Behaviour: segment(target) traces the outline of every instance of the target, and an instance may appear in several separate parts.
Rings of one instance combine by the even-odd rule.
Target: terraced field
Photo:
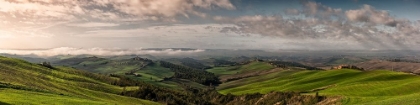
[[[400,72],[396,72],[380,70],[364,72],[355,70],[345,70],[323,71],[312,71],[303,70],[299,71],[286,71],[260,76],[254,77],[233,81],[222,84],[218,88],[219,92],[224,94],[231,93],[236,95],[250,93],[267,93],[273,91],[292,91],[309,92],[306,94],[313,94],[319,91],[319,95],[334,96],[342,97],[341,103],[346,104],[366,104],[387,105],[402,104],[400,105],[420,103],[419,97],[420,93],[420,77],[418,76]]]
[[[159,104],[154,102],[133,98],[116,95],[123,91],[123,88],[118,86],[112,85],[104,82],[105,80],[110,81],[117,80],[117,78],[113,78],[106,76],[90,73],[66,67],[59,67],[52,69],[39,65],[16,59],[0,57],[0,104],[67,104],[71,105],[76,104],[113,104]]]

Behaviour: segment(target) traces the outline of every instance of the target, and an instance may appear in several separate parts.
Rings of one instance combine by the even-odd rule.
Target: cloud
[[[229,22],[234,24],[237,26],[235,27],[227,27],[222,30],[222,32],[227,32],[231,31],[235,33],[248,34],[246,33],[253,34],[258,34],[266,36],[276,36],[291,37],[295,38],[296,37],[301,36],[306,34],[304,30],[303,32],[300,27],[298,27],[289,21],[284,19],[280,16],[269,16],[255,15],[253,16],[243,16],[236,18],[225,18],[217,17],[215,18],[216,20],[222,22],[220,23],[225,23]]]
[[[369,5],[362,5],[364,6],[360,9],[356,10],[349,10],[345,12],[345,14],[348,20],[355,22],[359,22],[372,23],[376,25],[379,24],[395,27],[398,23],[399,22],[386,11],[382,10],[377,10]]]
[[[307,2],[303,2],[302,5],[304,6],[303,13],[308,16],[313,16],[320,17],[324,19],[329,19],[334,16],[335,17],[340,17],[342,10],[339,8],[333,8],[323,5],[319,3],[308,1]]]
[[[116,20],[128,17],[133,18],[150,19],[154,20],[163,19],[161,20],[169,19],[173,19],[179,16],[189,17],[191,15],[195,15],[203,17],[207,15],[197,9],[203,9],[210,10],[218,8],[226,9],[230,10],[235,9],[235,5],[234,7],[229,0],[157,0],[56,0],[0,0],[0,12],[8,13],[12,15],[16,15],[21,16],[24,18],[31,18],[37,20],[77,20],[81,17],[82,18],[88,18],[106,20]]]
[[[0,38],[9,38],[13,37],[12,34],[6,31],[0,30]]]
[[[285,12],[286,14],[291,15],[297,15],[301,13],[298,9],[286,9]]]
[[[110,1],[110,3],[114,8],[114,9],[119,11],[123,13],[135,15],[140,16],[154,16],[158,18],[171,17],[177,16],[178,15],[182,15],[189,18],[189,14],[205,17],[206,14],[203,13],[196,10],[196,8],[212,9],[212,6],[221,7],[221,8],[230,9],[235,9],[235,7],[231,4],[229,0],[170,0],[172,1],[164,0],[149,0],[145,1],[145,0],[141,1],[123,0],[113,0],[115,1]]]
[[[152,26],[143,28],[125,29],[108,29],[98,30],[86,31],[86,32],[75,35],[75,36],[84,37],[139,37],[158,36],[179,37],[191,37],[208,36],[212,35],[221,34],[220,32],[223,27],[235,26],[231,24],[222,24],[224,25],[218,24],[172,24],[174,25],[165,26],[167,25]]]
[[[110,27],[119,26],[119,24],[112,23],[108,23],[94,22],[86,22],[88,23],[83,23],[69,24],[65,24],[68,26],[81,27],[85,27],[89,28],[94,27]]]
[[[39,56],[46,57],[61,55],[81,55],[85,54],[90,55],[111,56],[122,55],[134,55],[132,54],[138,55],[144,54],[165,55],[178,55],[196,53],[204,52],[206,50],[198,49],[192,49],[188,50],[178,49],[165,49],[161,50],[145,49],[120,49],[116,48],[114,49],[94,48],[77,48],[65,47],[61,47],[59,48],[48,49],[42,50],[1,50],[0,48],[0,53],[14,54],[21,55],[35,55]]]
[[[338,43],[334,41],[343,41],[349,43],[349,45],[357,45],[361,46],[366,49],[415,49],[415,47],[418,43],[420,32],[420,28],[415,26],[419,24],[418,23],[403,19],[398,19],[390,15],[387,11],[377,10],[368,5],[364,5],[362,8],[355,10],[349,10],[344,12],[340,9],[331,8],[321,4],[313,2],[305,2],[301,4],[305,7],[300,14],[304,14],[305,16],[294,18],[290,18],[287,16],[278,16],[256,15],[249,16],[229,17],[217,16],[212,19],[222,24],[233,24],[236,26],[232,26],[223,28],[222,32],[231,32],[243,34],[254,34],[276,38],[286,39],[298,41],[314,39],[313,40],[328,40],[334,44]],[[307,42],[306,41],[306,45],[311,46],[315,44]],[[290,10],[289,12],[295,13],[300,10]],[[351,48],[350,46],[345,47]]]
[[[0,28],[6,30],[14,35],[34,37],[38,36],[43,37],[63,36],[63,33],[82,33],[85,31],[93,31],[89,29],[108,27],[119,27],[119,23],[127,21],[142,22],[146,23],[151,21],[172,24],[186,18],[197,17],[205,18],[208,14],[206,12],[213,10],[221,9],[232,10],[236,8],[229,0],[0,0]],[[45,26],[53,26],[42,29],[36,29]],[[71,26],[70,28],[64,26]],[[88,29],[81,29],[83,28],[90,28]]]

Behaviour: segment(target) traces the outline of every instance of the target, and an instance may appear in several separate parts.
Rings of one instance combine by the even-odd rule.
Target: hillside
[[[63,65],[73,67],[79,69],[97,73],[112,74],[121,74],[134,72],[138,70],[152,62],[151,60],[137,57],[132,58],[128,59],[124,59],[112,60],[110,59],[93,56],[93,57],[76,58],[72,58],[56,61],[58,62],[53,62],[53,65]]]
[[[223,82],[225,82],[239,79],[251,77],[261,75],[272,73],[281,70],[281,68],[277,68],[274,66],[266,62],[262,62],[254,61],[241,65],[231,66],[219,67],[215,67],[206,71],[211,72],[217,75],[219,75],[220,80]]]
[[[67,104],[71,105],[78,104],[84,104],[88,105],[99,104],[101,105],[108,104],[112,105],[117,104],[158,104],[150,101],[116,95],[123,92],[123,87],[112,85],[108,82],[117,81],[120,79],[81,71],[66,67],[56,67],[52,69],[43,66],[12,58],[0,57],[0,103],[3,104]]]
[[[200,69],[199,70],[211,68],[210,66],[204,64],[205,62],[191,58],[187,58],[189,57],[185,58],[177,58],[165,59],[162,61],[166,61],[174,64],[181,65],[196,69]]]
[[[366,70],[386,69],[388,70],[401,71],[405,72],[412,73],[420,74],[420,63],[406,62],[395,62],[383,60],[370,60],[372,61],[368,61],[354,64],[354,65],[365,69]]]
[[[420,88],[416,88],[420,86],[420,77],[406,73],[387,71],[382,70],[365,72],[354,70],[343,70],[321,71],[293,70],[285,70],[280,72],[254,77],[242,79],[221,84],[218,88],[219,92],[223,94],[231,93],[236,95],[250,93],[268,93],[272,91],[292,91],[307,92],[307,94],[314,94],[317,92],[321,95],[325,95],[331,97],[341,97],[341,104],[370,104],[377,105],[412,104],[420,102],[417,98],[420,96]]]
[[[182,89],[183,84],[187,84],[192,85],[198,87],[207,87],[203,85],[219,84],[219,81],[215,75],[206,71],[199,69],[194,68],[180,64],[176,64],[164,61],[153,61],[146,58],[136,57],[128,59],[114,59],[95,57],[86,57],[84,58],[72,58],[59,61],[54,63],[54,65],[63,65],[73,67],[78,69],[87,71],[95,73],[110,74],[123,75],[132,79],[142,81],[156,85],[168,88],[177,89]],[[184,80],[181,81],[190,81],[183,83],[178,82],[180,78]],[[191,58],[184,58],[188,61],[196,61]],[[201,86],[197,86],[196,82],[197,83],[202,85]]]
[[[320,70],[319,68],[308,66],[298,63],[294,62],[278,61],[271,61],[255,60],[251,60],[253,61],[248,61],[242,64],[237,64],[233,66],[214,67],[214,68],[206,70],[213,73],[220,76],[219,77],[222,82],[226,82],[236,80],[263,75],[279,72],[285,70],[291,70],[289,69],[298,70]]]

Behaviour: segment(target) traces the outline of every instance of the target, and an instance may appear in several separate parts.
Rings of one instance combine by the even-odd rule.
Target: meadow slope
[[[76,104],[81,105],[85,104],[90,105],[100,104],[101,105],[113,105],[117,104],[128,105],[159,104],[157,103],[145,100],[117,95],[123,91],[122,87],[111,85],[105,81],[115,81],[119,79],[107,76],[90,73],[66,67],[57,67],[52,69],[36,64],[34,64],[21,60],[3,57],[0,56],[0,104],[65,104],[72,105]]]
[[[321,95],[324,95],[332,97],[341,97],[341,104],[365,104],[380,105],[411,104],[420,103],[419,99],[420,95],[420,76],[399,72],[395,72],[383,70],[368,71],[366,72],[346,69],[342,70],[323,71],[319,70],[315,71],[301,70],[285,70],[280,72],[254,77],[242,79],[221,84],[218,88],[219,92],[223,94],[227,94],[229,93],[237,95],[251,93],[268,93],[272,91],[294,91],[303,92],[310,95],[317,92]]]

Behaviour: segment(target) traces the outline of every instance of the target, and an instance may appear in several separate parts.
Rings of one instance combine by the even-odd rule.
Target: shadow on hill
[[[0,105],[13,105],[8,103],[2,102],[0,101]]]

